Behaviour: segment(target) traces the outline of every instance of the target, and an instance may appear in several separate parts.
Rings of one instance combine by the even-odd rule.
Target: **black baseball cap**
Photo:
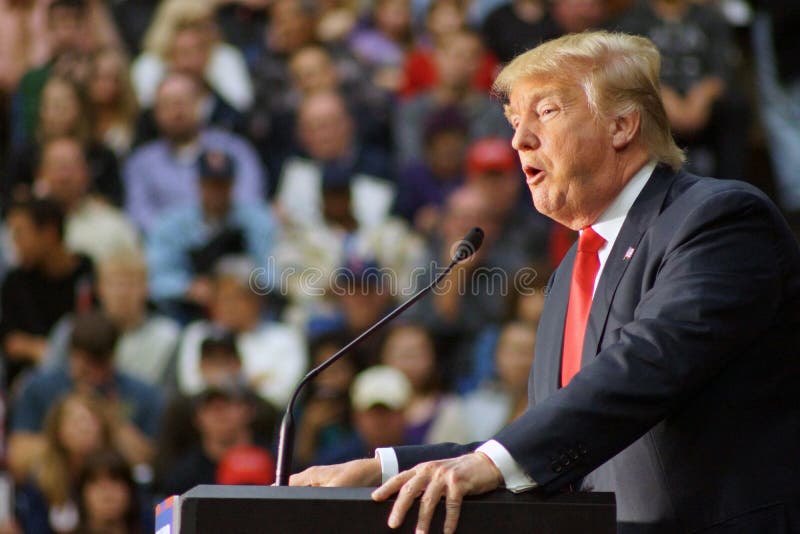
[[[233,180],[235,177],[236,166],[234,161],[229,154],[221,150],[209,149],[202,152],[199,157],[198,164],[198,175],[201,180],[209,179],[210,180]]]

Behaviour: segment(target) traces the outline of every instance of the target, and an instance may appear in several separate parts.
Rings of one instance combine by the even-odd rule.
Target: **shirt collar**
[[[646,184],[657,164],[656,160],[651,160],[638,170],[608,208],[602,213],[595,223],[591,225],[592,229],[604,239],[608,245],[612,245],[620,231],[630,209]]]

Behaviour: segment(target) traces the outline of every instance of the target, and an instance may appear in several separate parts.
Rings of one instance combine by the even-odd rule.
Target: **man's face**
[[[436,50],[435,58],[441,84],[449,88],[462,89],[470,85],[480,67],[480,59],[483,54],[483,47],[478,37],[467,33],[461,33],[450,38],[441,47]]]
[[[14,245],[17,258],[21,266],[28,268],[35,268],[40,264],[51,248],[55,244],[48,234],[56,234],[53,230],[46,228],[38,228],[34,222],[28,214],[20,211],[12,211],[7,218],[7,222]]]
[[[160,88],[156,98],[155,107],[155,115],[156,121],[163,136],[174,142],[186,142],[192,140],[199,130],[200,124],[199,96],[197,92],[197,88],[190,79],[183,77],[174,77],[163,84]]]
[[[70,352],[69,363],[69,369],[71,377],[75,384],[81,386],[92,389],[96,389],[108,384],[113,375],[113,371],[111,363],[100,363],[94,360],[82,350],[73,348]]]
[[[100,264],[98,286],[100,300],[104,311],[113,321],[124,324],[132,318],[136,318],[141,316],[146,307],[147,291],[147,281],[145,269],[134,267],[126,267],[119,265],[106,265]]]
[[[233,445],[241,434],[246,431],[252,417],[252,412],[246,401],[239,399],[227,398],[221,396],[204,401],[196,410],[195,417],[195,423],[198,430],[204,438]]]
[[[355,411],[354,416],[354,424],[359,434],[370,450],[379,447],[393,446],[403,442],[403,438],[406,425],[406,419],[402,410],[396,410],[380,405],[376,405],[364,411]]]
[[[299,117],[299,133],[304,147],[313,158],[325,161],[334,160],[345,156],[351,147],[352,135],[352,126],[351,119],[341,100],[331,95],[317,95],[309,100],[301,109]]]
[[[60,139],[47,145],[43,155],[39,176],[43,190],[55,200],[65,206],[70,206],[77,202],[86,194],[90,180],[88,166],[81,146],[77,141],[70,139]]]
[[[221,217],[225,215],[230,208],[232,201],[233,179],[206,179],[200,180],[200,189],[201,203],[205,214],[212,217]]]
[[[66,7],[57,7],[52,10],[48,17],[48,23],[49,37],[52,49],[57,52],[70,51],[80,49],[84,42],[86,29],[85,24],[85,19],[79,10],[73,9]]]
[[[261,308],[260,296],[255,293],[248,287],[235,280],[222,277],[216,281],[214,294],[211,304],[211,315],[213,320],[220,325],[234,332],[246,331],[258,324]]]
[[[169,56],[169,60],[174,70],[192,75],[199,79],[203,76],[211,53],[211,44],[208,37],[198,28],[187,28],[177,32],[173,40]]]
[[[518,153],[534,205],[539,212],[573,229],[580,229],[592,223],[624,186],[612,141],[612,121],[597,120],[589,107],[586,95],[577,84],[559,85],[540,77],[529,77],[516,82],[511,92],[507,115],[515,131],[511,144]]]

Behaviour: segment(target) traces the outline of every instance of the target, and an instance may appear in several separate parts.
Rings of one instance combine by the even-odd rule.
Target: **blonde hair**
[[[139,112],[137,97],[130,78],[129,67],[129,62],[127,56],[118,49],[111,47],[99,48],[93,55],[92,60],[92,70],[96,71],[101,60],[107,57],[111,58],[116,62],[119,91],[118,98],[114,105],[114,112],[117,119],[123,121],[126,126],[133,126]]]
[[[46,416],[44,426],[44,433],[46,444],[36,470],[34,478],[46,499],[51,506],[63,505],[69,500],[73,481],[70,469],[70,461],[69,454],[60,439],[60,427],[68,406],[73,403],[80,403],[90,410],[100,423],[102,444],[100,449],[110,447],[112,443],[112,433],[111,424],[97,397],[83,393],[73,392],[64,397],[51,407]]]
[[[214,8],[210,0],[162,0],[153,17],[153,21],[146,33],[143,42],[143,49],[163,58],[168,54],[177,31],[188,28],[203,27],[209,31],[216,33],[216,28],[213,22]],[[215,34],[212,40],[216,40]]]
[[[677,170],[685,160],[685,156],[672,137],[668,119],[660,95],[660,54],[651,41],[643,37],[603,31],[567,35],[544,43],[518,56],[502,69],[494,84],[493,90],[502,97],[507,97],[516,83],[522,79],[534,76],[545,76],[557,83],[580,85],[585,92],[589,106],[597,118],[607,118],[639,111],[641,119],[640,131],[642,141],[651,156]]]
[[[146,276],[148,269],[146,259],[141,249],[130,246],[120,246],[110,251],[101,258],[97,266],[98,271],[102,277],[103,273],[111,270],[120,269],[130,272],[140,273]]]

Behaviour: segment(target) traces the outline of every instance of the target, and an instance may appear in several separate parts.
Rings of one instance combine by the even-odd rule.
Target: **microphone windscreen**
[[[484,237],[484,233],[482,229],[478,227],[473,227],[459,244],[453,257],[453,261],[460,262],[465,260],[477,252],[482,244]]]

